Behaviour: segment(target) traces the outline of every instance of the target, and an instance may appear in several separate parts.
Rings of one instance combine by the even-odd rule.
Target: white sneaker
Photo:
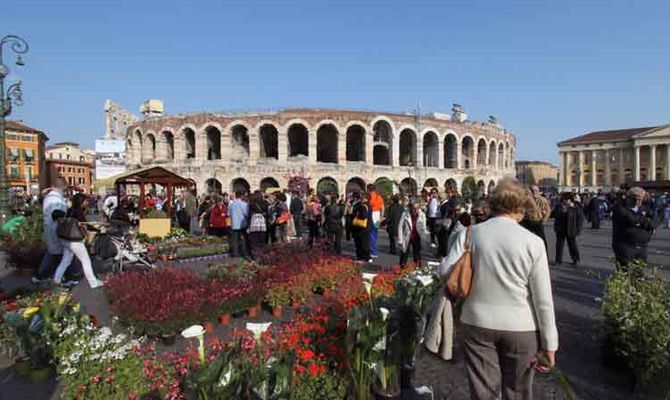
[[[371,263],[373,262],[373,261],[372,257],[371,259],[370,259],[366,262]]]
[[[99,280],[98,279],[95,283],[90,285],[91,289],[96,289],[101,287],[104,286],[104,282]]]
[[[430,247],[432,248],[436,248],[438,246],[434,243],[431,243]]]

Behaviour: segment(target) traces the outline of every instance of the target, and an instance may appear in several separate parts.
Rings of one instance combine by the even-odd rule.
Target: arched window
[[[195,132],[189,128],[185,128],[183,132],[184,144],[184,153],[186,159],[194,159],[196,156],[196,145]]]
[[[317,131],[317,161],[325,163],[338,163],[338,130],[331,124],[326,124],[319,127]]]
[[[447,134],[444,141],[444,158],[445,168],[452,169],[457,168],[457,138],[452,134]]]
[[[304,125],[300,124],[292,124],[288,129],[289,157],[308,156],[309,139],[308,130]]]
[[[424,135],[423,142],[423,162],[425,167],[439,167],[439,155],[438,140],[436,132],[429,131]]]
[[[231,145],[232,149],[231,154],[231,160],[239,162],[246,160],[249,156],[249,138],[248,131],[246,127],[242,125],[236,125],[231,128],[230,137],[231,135]]]
[[[375,123],[373,127],[374,136],[373,137],[373,165],[391,165],[392,144],[393,136],[392,128],[388,122],[382,120]]]
[[[362,126],[358,125],[352,125],[347,129],[346,136],[346,157],[347,161],[365,161],[365,130]]]
[[[400,133],[399,140],[399,166],[417,166],[416,151],[416,142],[417,144],[416,134],[413,130],[409,129],[405,129]]]
[[[260,158],[271,158],[278,159],[278,132],[275,126],[270,124],[265,124],[259,129],[260,145]]]
[[[221,132],[217,128],[213,127],[206,128],[207,150],[207,160],[217,160],[221,159]]]
[[[472,164],[474,157],[474,143],[472,137],[465,136],[462,140],[462,151],[463,169],[471,169],[473,165]]]

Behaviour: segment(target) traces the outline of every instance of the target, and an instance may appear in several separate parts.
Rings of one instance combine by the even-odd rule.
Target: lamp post
[[[20,55],[28,52],[28,45],[26,41],[20,37],[15,35],[7,35],[0,40],[0,166],[2,166],[0,173],[0,223],[4,223],[9,218],[11,211],[9,207],[9,184],[7,176],[6,151],[5,130],[5,118],[12,112],[12,103],[18,106],[22,106],[22,101],[21,82],[19,81],[8,86],[6,93],[4,81],[11,71],[4,63],[3,56],[3,52],[5,45],[18,56],[15,63],[18,67],[25,65]]]

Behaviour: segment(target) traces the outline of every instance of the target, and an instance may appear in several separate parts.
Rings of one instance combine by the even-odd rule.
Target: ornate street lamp
[[[6,44],[17,56],[15,64],[19,66],[25,65],[21,55],[28,51],[28,45],[26,41],[20,37],[15,35],[7,35],[0,40],[0,166],[2,166],[0,173],[0,223],[3,223],[10,217],[11,211],[9,207],[9,184],[7,176],[6,155],[5,128],[5,118],[12,112],[12,104],[19,106],[23,104],[21,86],[21,82],[19,81],[8,86],[5,92],[4,81],[10,72],[9,68],[4,64],[3,55],[3,51]]]

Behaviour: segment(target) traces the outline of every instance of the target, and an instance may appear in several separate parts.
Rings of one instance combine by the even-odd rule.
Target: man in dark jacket
[[[602,198],[602,193],[599,192],[596,196],[592,197],[587,207],[590,223],[591,221],[591,229],[600,229],[601,215],[601,205],[603,201]]]
[[[297,192],[294,192],[291,197],[289,207],[289,211],[292,215],[293,219],[297,238],[301,238],[302,236],[301,224],[302,220],[302,215],[304,211],[304,203]]]
[[[400,203],[399,196],[396,194],[391,197],[391,205],[387,208],[386,213],[386,228],[389,236],[390,244],[390,254],[396,254],[397,230],[404,208]]]
[[[647,261],[647,246],[656,228],[660,222],[659,215],[651,212],[649,208],[644,204],[645,192],[641,187],[633,187],[628,192],[626,198],[616,205],[613,211],[613,238],[612,245],[618,265],[623,268],[627,268],[630,263],[636,260]]]
[[[579,264],[580,260],[580,255],[576,240],[577,236],[581,233],[584,217],[581,206],[575,202],[573,194],[565,194],[561,204],[557,206],[553,213],[555,219],[554,228],[556,235],[556,255],[555,264],[559,266],[562,262],[564,244],[567,240],[570,255],[573,260],[573,265]]]

